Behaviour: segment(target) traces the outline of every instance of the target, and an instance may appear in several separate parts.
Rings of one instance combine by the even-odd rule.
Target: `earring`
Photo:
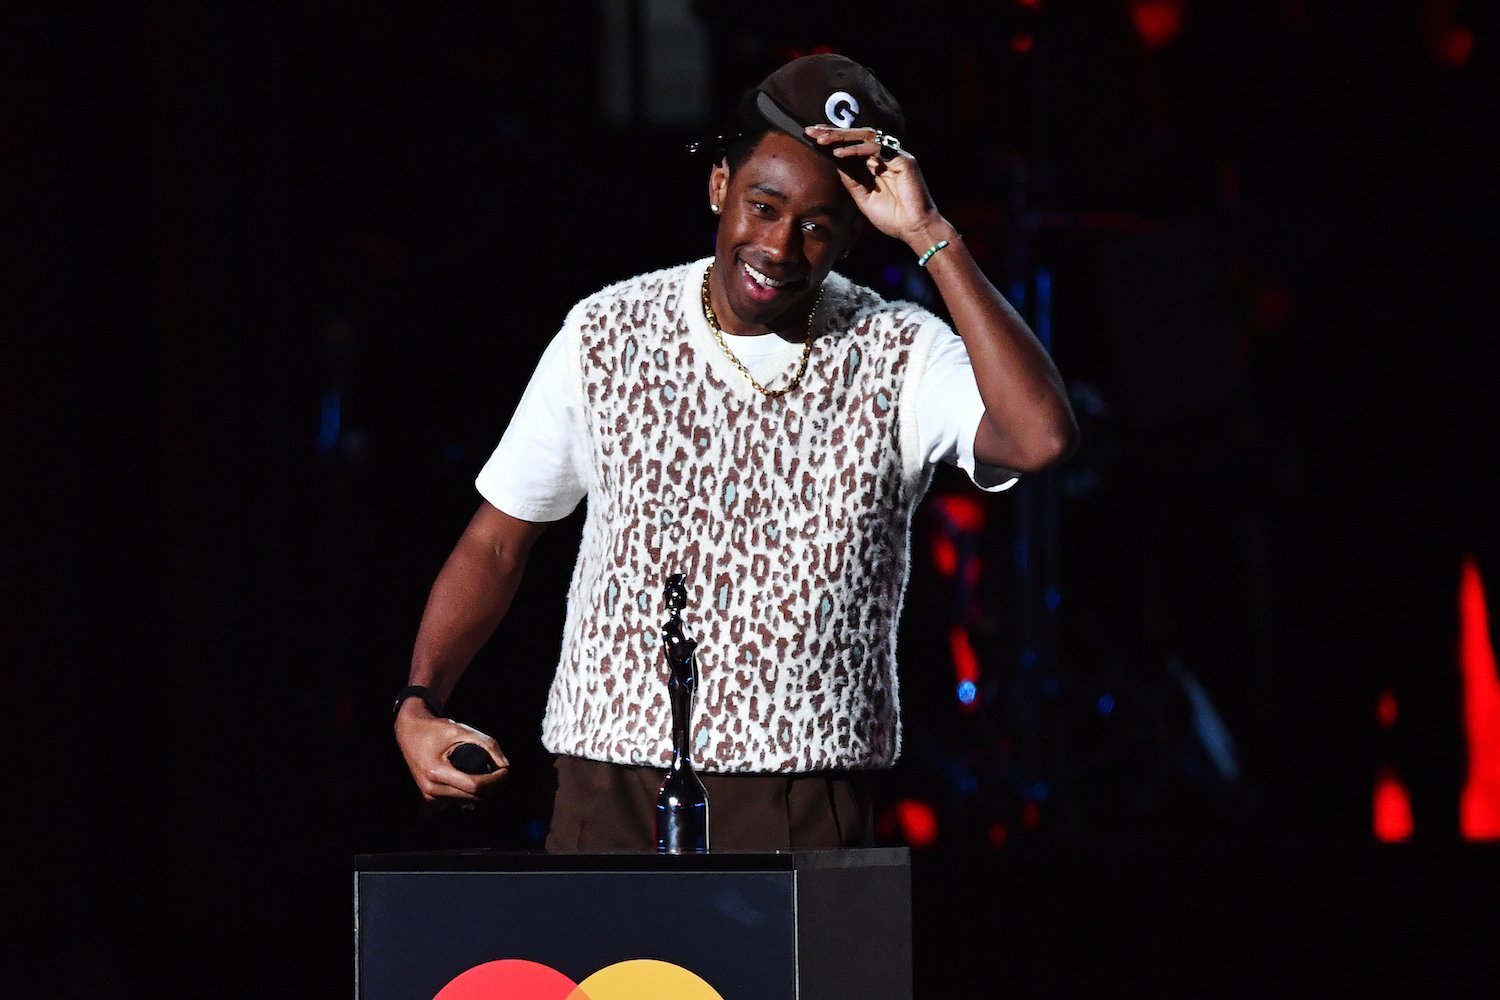
[[[711,204],[711,211],[715,214],[719,214],[721,210],[720,206],[716,203]]]

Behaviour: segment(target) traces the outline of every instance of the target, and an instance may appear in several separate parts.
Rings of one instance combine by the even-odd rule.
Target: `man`
[[[662,587],[669,573],[682,573],[688,586],[687,631],[698,643],[698,686],[690,752],[709,794],[715,850],[859,846],[871,841],[870,773],[894,765],[901,748],[895,665],[896,628],[906,581],[910,519],[938,460],[958,464],[984,489],[998,490],[1069,455],[1078,433],[1058,372],[1023,320],[994,288],[932,201],[916,159],[899,145],[905,122],[899,104],[867,69],[840,55],[813,55],[783,65],[746,96],[741,134],[731,139],[707,179],[709,209],[721,216],[713,258],[622,281],[576,305],[543,358],[498,448],[476,480],[483,501],[432,587],[395,719],[397,742],[425,799],[473,803],[494,789],[509,767],[501,747],[488,736],[442,716],[442,702],[506,613],[535,539],[587,497],[587,516],[569,596],[562,652],[548,697],[542,742],[556,756],[557,786],[548,850],[651,849],[655,796],[671,754],[669,705],[661,645]],[[871,228],[906,244],[934,282],[957,331],[912,303],[890,303],[832,272],[860,235]],[[498,770],[478,777],[453,767],[447,756],[464,741],[483,746]]]

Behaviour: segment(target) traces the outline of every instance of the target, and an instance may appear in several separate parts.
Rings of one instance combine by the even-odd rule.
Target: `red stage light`
[[[1430,59],[1454,69],[1459,69],[1466,65],[1472,56],[1475,45],[1474,32],[1467,26],[1454,20],[1460,6],[1458,0],[1424,0],[1421,6],[1421,23],[1425,46]]]
[[[1466,64],[1472,55],[1474,47],[1474,36],[1471,30],[1463,26],[1452,26],[1443,36],[1440,49],[1443,60],[1451,66],[1460,67]]]
[[[1376,721],[1382,729],[1389,729],[1394,726],[1398,718],[1398,702],[1393,692],[1387,689],[1381,692],[1377,699],[1376,708]]]
[[[913,799],[905,799],[897,804],[896,815],[904,838],[910,846],[919,848],[929,846],[936,841],[938,834],[938,822],[935,810],[928,803]]]
[[[945,527],[952,532],[979,533],[984,529],[986,522],[986,512],[981,502],[973,497],[954,494],[934,496],[932,504],[938,514],[946,523]]]
[[[1380,842],[1391,843],[1407,840],[1413,833],[1413,820],[1409,795],[1403,783],[1389,766],[1383,766],[1377,776],[1373,798],[1373,830],[1375,838]]]
[[[935,535],[932,541],[932,558],[935,567],[942,576],[951,577],[956,573],[958,562],[958,556],[957,549],[950,535]]]
[[[830,54],[836,52],[828,43],[820,43],[808,49],[802,49],[794,47],[784,48],[780,54],[788,61],[814,54]]]
[[[1500,683],[1488,617],[1483,581],[1473,557],[1467,557],[1462,561],[1459,592],[1459,664],[1463,680],[1463,701],[1469,761],[1467,780],[1460,799],[1460,828],[1462,836],[1470,841],[1500,839]]]
[[[1131,21],[1137,33],[1146,44],[1153,48],[1162,48],[1174,41],[1181,32],[1184,16],[1185,0],[1131,0],[1129,7]]]

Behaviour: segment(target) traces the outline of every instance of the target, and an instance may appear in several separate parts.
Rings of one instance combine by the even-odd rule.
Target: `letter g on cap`
[[[830,122],[842,128],[848,128],[853,126],[860,109],[857,99],[852,95],[843,91],[838,91],[830,95],[825,102],[825,115]]]

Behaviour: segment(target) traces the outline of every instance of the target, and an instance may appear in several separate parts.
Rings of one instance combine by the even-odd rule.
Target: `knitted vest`
[[[661,645],[664,581],[671,572],[686,576],[685,634],[697,641],[698,691],[694,700],[690,750],[696,767],[709,772],[788,772],[889,766],[901,748],[895,647],[907,573],[911,516],[931,480],[915,439],[915,388],[939,319],[912,303],[891,303],[833,273],[827,278],[808,369],[799,387],[774,400],[758,394],[725,357],[703,318],[699,291],[707,260],[618,283],[578,303],[566,321],[591,470],[585,525],[570,590],[560,663],[549,693],[542,740],[550,751],[617,763],[666,765],[671,754],[668,669]]]

